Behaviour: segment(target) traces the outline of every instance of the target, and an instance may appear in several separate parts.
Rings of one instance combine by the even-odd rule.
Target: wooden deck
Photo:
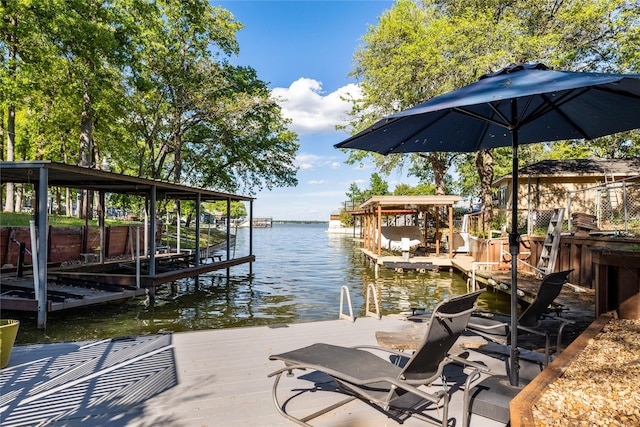
[[[147,288],[154,288],[170,282],[246,263],[255,262],[254,255],[225,260],[220,257],[211,262],[204,262],[198,266],[193,266],[193,256],[188,254],[160,254],[155,256],[159,271],[153,277],[148,274],[148,259],[142,260],[143,268],[140,277],[140,287],[136,287],[135,263],[131,261],[108,261],[104,263],[88,263],[64,267],[50,268],[48,272],[47,295],[47,312],[57,311],[71,308],[125,300],[133,297],[145,295]],[[0,275],[0,303],[5,310],[38,311],[38,303],[35,298],[33,275],[26,272],[23,277],[19,277],[14,272]]]
[[[403,270],[427,270],[432,268],[427,266],[432,265],[439,269],[445,269],[457,268],[467,275],[471,270],[472,262],[474,261],[473,257],[462,254],[457,254],[451,259],[448,254],[442,253],[441,254],[429,253],[424,256],[411,256],[408,261],[405,261],[402,256],[394,255],[383,255],[379,256],[375,253],[366,249],[361,248],[360,250],[367,261],[374,265],[377,271],[383,266],[389,266],[388,268],[396,269],[394,264],[399,263],[408,264]]]
[[[8,367],[0,371],[0,425],[5,426],[33,425],[70,426],[100,425],[121,426],[288,426],[294,425],[277,413],[271,398],[272,379],[266,377],[269,373],[281,367],[281,363],[268,361],[269,355],[320,342],[350,346],[356,344],[375,344],[375,330],[391,331],[414,327],[412,323],[389,317],[383,319],[359,318],[353,323],[341,320],[294,324],[277,327],[256,327],[204,331],[97,341],[21,346],[15,347]],[[391,426],[399,424],[368,405],[355,401],[316,420],[315,426]],[[449,416],[461,425],[462,393],[458,387],[466,375],[455,365],[446,371],[453,392]],[[312,410],[336,397],[332,393],[316,391],[304,393],[296,399],[295,406]],[[281,383],[282,390],[314,390],[313,378],[306,374],[296,378],[285,378]],[[504,372],[504,363],[470,350],[469,360],[483,361],[498,372]],[[474,415],[471,419],[471,427],[494,427],[502,424]],[[411,418],[402,425],[411,426],[426,425],[420,421]]]

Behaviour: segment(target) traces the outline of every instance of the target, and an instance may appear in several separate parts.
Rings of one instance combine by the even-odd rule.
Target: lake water
[[[88,307],[49,314],[46,331],[37,331],[35,315],[13,313],[21,322],[17,343],[56,342],[208,329],[302,322],[337,318],[340,308],[340,289],[344,284],[349,288],[355,316],[364,316],[367,284],[374,283],[379,294],[382,315],[406,312],[412,307],[431,308],[443,299],[468,292],[466,282],[458,272],[397,273],[383,268],[379,277],[375,279],[373,269],[366,266],[357,244],[349,235],[330,235],[326,233],[327,224],[274,224],[272,228],[253,229],[253,250],[257,262],[219,271],[160,287],[157,291],[155,304],[150,305],[145,297],[126,302]],[[484,292],[479,301],[480,309],[504,312],[509,310],[509,298],[499,293]],[[248,229],[237,229],[235,256],[248,255]]]

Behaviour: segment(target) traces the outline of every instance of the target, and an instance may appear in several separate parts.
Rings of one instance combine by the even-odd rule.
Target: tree
[[[231,218],[242,218],[247,216],[246,206],[243,202],[237,201],[232,201],[230,204]],[[216,211],[220,212],[224,215],[228,215],[227,210],[227,201],[218,201],[205,204],[206,208],[210,211]]]
[[[129,104],[131,111],[131,127],[144,143],[138,146],[139,166],[147,169],[139,171],[153,177],[204,186],[212,186],[231,191],[242,189],[251,193],[263,188],[296,185],[296,168],[292,165],[298,148],[297,135],[287,130],[288,121],[281,116],[281,111],[264,82],[258,79],[254,69],[247,67],[234,67],[219,56],[236,54],[239,49],[234,35],[241,27],[226,10],[212,7],[203,1],[185,2],[171,0],[163,2],[150,18],[148,13],[139,17],[148,30],[135,34],[142,48],[131,81],[134,90]]]
[[[427,183],[421,183],[414,187],[413,187],[408,184],[400,183],[394,188],[393,195],[419,196],[428,195],[436,195],[435,185]]]
[[[381,196],[389,194],[388,183],[382,179],[378,173],[373,173],[370,177],[370,185],[369,189],[365,191],[366,199],[368,199],[373,196]]]
[[[441,94],[473,82],[483,74],[499,69],[513,62],[538,61],[553,67],[583,70],[630,71],[639,69],[637,51],[639,12],[635,2],[599,0],[552,2],[484,0],[479,2],[452,0],[417,2],[400,0],[380,17],[377,25],[370,27],[355,55],[352,75],[360,81],[364,97],[353,105],[351,127],[353,132],[361,130],[384,115],[402,110]],[[382,157],[371,153],[353,151],[349,161],[359,161],[370,156],[383,172],[407,164],[431,169],[436,186],[440,190],[448,168],[455,160],[453,153],[424,153],[428,162],[416,155]],[[470,163],[467,156],[460,157],[459,165],[476,164],[476,170],[464,166],[458,172],[476,174],[480,179],[463,178],[464,186],[469,193],[478,185],[487,209],[491,194],[490,182],[502,167],[501,156],[480,151],[475,162]],[[554,144],[546,144],[544,150],[553,150]],[[526,151],[540,149],[527,147],[522,154],[527,157]]]
[[[11,160],[18,146],[25,159],[49,159],[96,167],[107,161],[113,171],[201,186],[214,186],[222,190],[254,192],[263,188],[297,185],[295,156],[299,147],[296,134],[288,130],[289,123],[266,85],[251,67],[232,66],[228,59],[239,52],[235,34],[242,27],[227,10],[212,6],[205,0],[164,0],[153,2],[133,0],[53,0],[46,2],[0,0],[2,10],[0,56],[2,135],[11,135],[11,144],[3,145],[2,157]],[[15,132],[12,121],[5,126],[4,115],[16,116]],[[67,192],[68,213],[72,205]]]
[[[2,121],[3,137],[6,133],[6,146],[3,144],[2,158],[11,161],[15,161],[16,135],[16,113],[26,102],[27,94],[23,87],[21,75],[28,75],[31,71],[28,62],[23,59],[30,57],[30,48],[34,42],[33,36],[34,30],[34,18],[25,1],[13,1],[1,0],[0,5],[0,14],[3,18],[0,22],[0,76],[2,83],[0,87],[0,100],[2,114],[0,118]],[[9,181],[6,185],[6,200],[4,209],[9,212],[15,211],[14,184]],[[4,112],[6,112],[6,129],[4,124],[5,120]],[[6,147],[6,154],[3,152]],[[17,210],[21,210],[19,205]]]

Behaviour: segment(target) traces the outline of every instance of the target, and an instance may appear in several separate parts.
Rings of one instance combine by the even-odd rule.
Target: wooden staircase
[[[538,263],[537,268],[539,272],[538,276],[548,275],[554,271],[555,265],[557,258],[561,233],[563,224],[564,214],[564,208],[555,208],[550,221],[540,257]]]

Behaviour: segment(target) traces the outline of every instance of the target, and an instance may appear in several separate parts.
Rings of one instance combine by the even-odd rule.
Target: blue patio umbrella
[[[509,250],[512,259],[511,324],[517,325],[517,256],[519,252],[519,236],[517,230],[518,145],[523,144],[571,139],[591,139],[619,132],[640,128],[640,75],[554,71],[541,64],[513,65],[494,73],[483,76],[476,82],[387,117],[338,144],[336,148],[360,149],[383,154],[421,152],[473,152],[478,150],[506,146],[512,146],[512,202],[511,231],[509,235]],[[517,344],[517,327],[511,327],[511,385],[518,385]]]

